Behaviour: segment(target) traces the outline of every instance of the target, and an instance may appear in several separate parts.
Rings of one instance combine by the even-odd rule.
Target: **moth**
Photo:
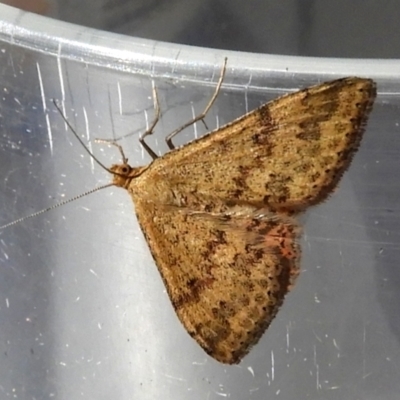
[[[299,273],[300,249],[299,242],[300,228],[295,216],[309,207],[324,201],[337,185],[359,146],[376,94],[376,86],[373,80],[353,77],[328,82],[281,97],[268,103],[195,141],[173,150],[144,167],[132,167],[126,162],[111,167],[114,185],[126,189],[133,200],[137,217],[177,315],[187,331],[208,354],[220,362],[229,364],[238,363],[258,341],[274,317]],[[171,135],[168,139],[171,147]]]
[[[203,113],[165,138],[171,151],[161,157],[157,156],[144,139],[152,133],[160,114],[157,99],[155,121],[139,140],[154,160],[148,166],[130,167],[120,147],[122,162],[106,169],[114,176],[111,184],[126,189],[133,201],[137,218],[177,315],[187,331],[209,355],[220,362],[228,364],[238,363],[259,340],[277,313],[286,295],[293,286],[299,273],[301,252],[299,241],[301,231],[296,215],[325,200],[338,184],[342,175],[348,168],[361,142],[367,121],[376,96],[376,84],[370,79],[349,77],[324,83],[289,94],[269,102],[226,125],[179,148],[174,148],[172,140],[180,131],[197,121],[202,120],[217,97],[225,74],[225,63],[214,95]]]

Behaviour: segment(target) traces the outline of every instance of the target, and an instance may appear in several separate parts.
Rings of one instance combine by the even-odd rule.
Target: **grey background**
[[[52,10],[53,15],[63,20],[103,30],[156,40],[229,50],[263,53],[327,57],[372,58],[398,58],[400,53],[400,2],[396,0],[389,0],[382,2],[375,0],[318,0],[207,0],[137,1],[118,0],[82,2],[78,0],[68,0],[56,3]]]
[[[400,254],[399,174],[400,64],[397,60],[350,60],[285,57],[203,49],[115,35],[36,16],[0,6],[0,171],[0,225],[110,181],[109,175],[93,164],[62,122],[50,99],[60,100],[71,123],[107,165],[120,161],[114,149],[93,144],[93,139],[119,137],[134,133],[121,141],[133,166],[150,162],[136,139],[153,115],[151,88],[153,82],[159,90],[163,116],[150,143],[160,155],[167,151],[163,137],[203,108],[211,96],[224,56],[228,56],[228,69],[222,92],[206,120],[210,128],[218,126],[285,92],[342,75],[367,75],[377,80],[380,92],[362,146],[335,194],[325,203],[308,211],[302,218],[304,225],[302,274],[270,328],[250,354],[237,366],[223,366],[207,356],[187,334],[175,315],[135,217],[130,197],[121,189],[107,189],[0,232],[0,398],[175,399],[398,399],[400,354],[399,283],[398,261]],[[256,2],[188,2],[147,3],[147,8],[134,1],[129,4],[139,16],[133,26],[111,21],[112,13],[100,15],[93,10],[89,12],[71,3],[54,4],[51,12],[63,18],[109,30],[118,27],[126,33],[174,42],[287,54],[363,57],[396,56],[396,2],[320,2],[279,2],[274,15],[249,6]],[[201,125],[187,129],[179,138],[181,144],[205,132]],[[230,28],[240,20],[246,31]],[[138,32],[152,27],[153,36]],[[74,18],[66,18],[66,5]]]

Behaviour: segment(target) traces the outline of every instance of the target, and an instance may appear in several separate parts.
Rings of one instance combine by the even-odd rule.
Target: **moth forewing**
[[[352,77],[325,83],[276,99],[191,143],[171,151],[140,171],[115,178],[114,183],[128,190],[135,204],[136,214],[177,315],[189,333],[208,354],[223,363],[238,363],[259,339],[274,317],[299,273],[300,251],[299,243],[300,227],[291,216],[326,199],[338,183],[358,148],[376,95],[376,87],[372,80]]]

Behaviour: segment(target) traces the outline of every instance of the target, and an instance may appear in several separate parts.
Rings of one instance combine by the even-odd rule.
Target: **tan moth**
[[[177,315],[188,332],[209,355],[221,362],[231,364],[239,362],[257,342],[271,322],[298,275],[301,250],[299,246],[300,229],[295,216],[310,206],[323,202],[336,186],[349,165],[360,144],[376,94],[376,86],[372,80],[354,77],[340,79],[325,83],[281,97],[268,103],[224,126],[180,148],[174,148],[172,140],[175,135],[195,122],[203,119],[219,93],[225,72],[225,64],[214,95],[203,113],[165,138],[172,151],[159,158],[145,141],[145,137],[152,133],[160,115],[156,91],[156,119],[139,140],[153,159],[148,166],[130,167],[119,145],[123,163],[106,168],[113,176],[112,184],[126,189],[132,197],[137,217]],[[0,228],[11,225],[26,218],[22,218]]]

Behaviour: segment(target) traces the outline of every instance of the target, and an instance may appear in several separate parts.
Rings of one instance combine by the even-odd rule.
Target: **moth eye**
[[[126,174],[129,172],[128,167],[125,166],[121,168],[121,173]]]

